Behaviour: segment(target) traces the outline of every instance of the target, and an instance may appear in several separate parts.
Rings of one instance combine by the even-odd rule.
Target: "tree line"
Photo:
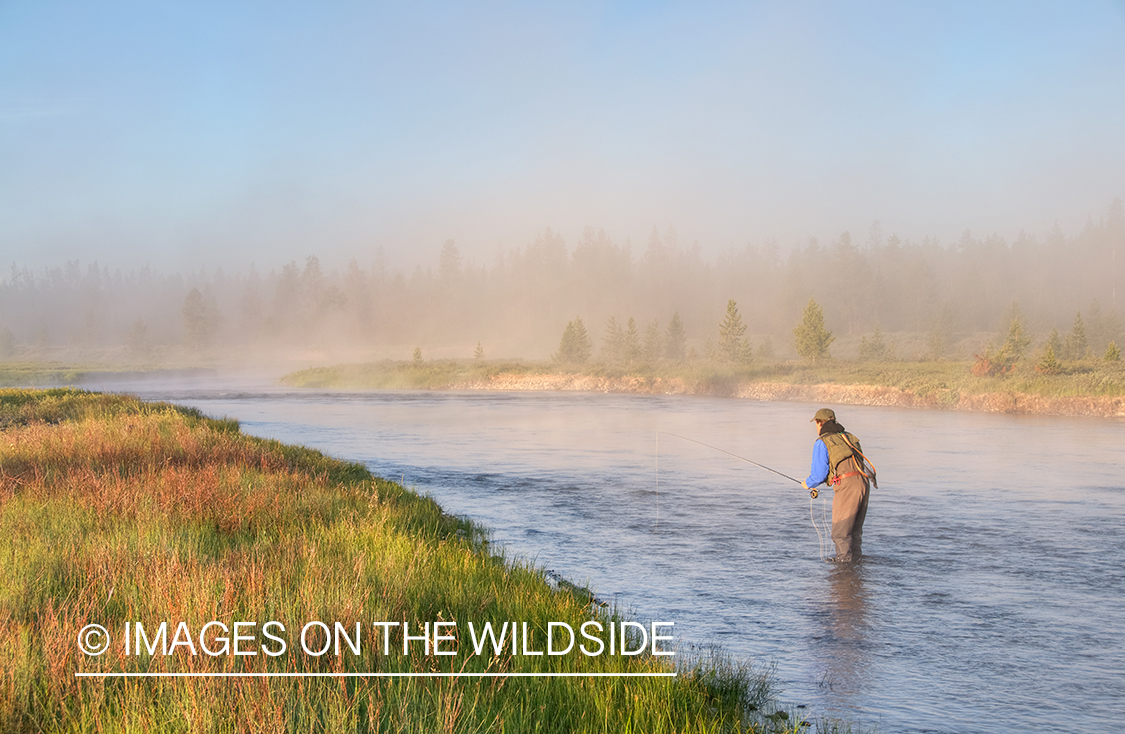
[[[418,348],[428,357],[500,357],[549,358],[564,349],[559,337],[578,316],[600,344],[596,356],[612,363],[651,358],[737,360],[799,356],[792,332],[813,298],[820,308],[834,357],[876,359],[969,359],[995,340],[998,349],[1015,313],[1038,350],[1052,335],[1069,333],[1080,312],[1088,350],[1100,355],[1112,340],[1122,344],[1118,264],[1125,248],[1125,207],[1116,199],[1103,216],[1069,237],[1056,227],[1041,237],[1023,233],[1013,242],[966,233],[955,243],[903,240],[873,224],[862,243],[846,231],[828,245],[812,239],[783,251],[775,240],[728,249],[707,260],[699,243],[682,244],[674,228],[653,229],[643,247],[611,239],[604,231],[587,228],[572,242],[548,228],[524,246],[498,252],[485,264],[465,258],[453,240],[434,246],[434,264],[407,272],[392,267],[379,247],[339,269],[325,270],[316,255],[264,271],[252,266],[232,274],[221,270],[166,274],[149,268],[124,271],[73,262],[35,272],[14,265],[0,284],[0,359],[94,355],[126,361],[172,360],[211,355],[311,352],[370,358],[410,359]],[[728,320],[731,301],[739,304],[739,321]]]

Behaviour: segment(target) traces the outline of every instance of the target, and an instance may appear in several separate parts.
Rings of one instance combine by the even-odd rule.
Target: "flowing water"
[[[840,407],[839,418],[879,468],[880,486],[872,492],[864,537],[865,560],[849,568],[823,563],[810,513],[819,521],[823,507],[797,484],[719,452],[666,434],[679,434],[746,457],[799,479],[807,475],[816,430],[809,421],[817,405],[721,399],[561,393],[295,391],[249,384],[195,387],[130,385],[135,394],[197,406],[210,415],[237,417],[247,433],[315,447],[431,495],[449,512],[469,517],[492,529],[492,539],[508,551],[589,587],[642,620],[671,621],[682,649],[712,643],[759,666],[774,665],[782,700],[884,732],[1113,731],[1125,727],[1125,423],[1116,420],[974,414],[867,407]]]

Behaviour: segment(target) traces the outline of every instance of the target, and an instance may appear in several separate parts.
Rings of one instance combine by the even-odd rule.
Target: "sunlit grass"
[[[81,365],[45,362],[20,362],[0,364],[0,387],[48,385],[73,383],[81,378],[91,368]]]
[[[428,656],[416,645],[409,656],[383,655],[379,645],[365,645],[361,654],[309,656],[297,648],[296,627],[308,620],[363,626],[367,637],[373,621],[457,621],[462,647],[467,647],[466,623],[525,621],[542,634],[548,622],[620,621],[617,614],[591,605],[587,594],[552,590],[538,570],[491,554],[483,530],[393,483],[371,476],[362,466],[332,459],[315,451],[245,436],[232,420],[212,420],[191,409],[62,389],[46,391],[0,390],[0,673],[0,731],[130,731],[697,732],[805,730],[797,719],[766,719],[773,711],[766,677],[717,657],[681,664],[678,678],[492,678],[482,679],[272,678],[91,679],[75,677],[77,671],[180,672],[561,671],[666,672],[674,669],[668,657],[474,655]],[[186,622],[196,632],[205,621],[284,621],[291,648],[284,656],[126,654],[119,644],[100,657],[86,657],[77,648],[78,631],[93,621],[115,631],[136,620],[149,624]]]
[[[544,365],[532,362],[512,361],[475,361],[437,360],[418,363],[387,361],[373,363],[349,364],[327,367],[315,367],[289,374],[282,378],[282,384],[301,387],[323,388],[353,387],[379,389],[441,389],[460,382],[486,379],[496,375],[511,375],[532,374],[543,371]]]
[[[1042,375],[1025,359],[1011,375],[985,377],[973,376],[970,362],[876,362],[828,361],[817,364],[802,362],[756,362],[743,367],[709,363],[612,365],[594,363],[579,366],[524,362],[479,362],[449,360],[426,362],[387,362],[312,368],[288,374],[281,381],[290,386],[317,388],[443,389],[468,384],[480,385],[501,376],[580,375],[611,380],[626,380],[638,390],[664,388],[668,391],[702,394],[735,394],[744,384],[775,383],[794,385],[849,385],[890,387],[937,404],[954,404],[963,396],[1003,393],[1024,394],[1048,398],[1125,396],[1125,363],[1096,360],[1067,363],[1065,375]]]
[[[113,363],[38,361],[0,362],[0,387],[32,387],[76,384],[85,378],[93,376],[111,376],[140,371],[156,371],[160,369],[154,365],[128,367]]]

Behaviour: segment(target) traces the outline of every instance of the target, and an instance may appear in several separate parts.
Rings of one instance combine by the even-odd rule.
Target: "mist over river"
[[[261,381],[211,383],[139,383],[101,387],[199,407],[209,415],[236,417],[246,433],[312,446],[431,495],[450,513],[467,516],[492,530],[492,540],[507,551],[589,587],[642,620],[671,621],[681,649],[711,642],[759,667],[774,664],[782,700],[886,732],[1110,731],[1125,723],[1125,421],[1107,419],[1018,416],[839,406],[836,413],[879,469],[880,487],[872,491],[861,564],[844,569],[822,562],[810,511],[820,520],[822,506],[793,482],[705,447],[666,434],[680,434],[751,459],[799,479],[807,475],[816,430],[809,421],[818,405],[707,398],[561,393],[424,392],[326,392],[277,388]]]

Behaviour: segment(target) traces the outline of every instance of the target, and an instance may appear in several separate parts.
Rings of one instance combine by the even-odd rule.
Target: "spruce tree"
[[[835,337],[825,328],[823,310],[812,297],[804,309],[802,320],[794,330],[794,345],[796,350],[801,357],[814,362],[830,358],[829,347]]]
[[[584,364],[590,357],[593,345],[580,318],[576,319],[568,323],[561,338],[558,352],[552,358],[555,362],[566,364]]]
[[[482,346],[479,340],[474,353],[474,359],[478,361],[482,360],[484,357],[484,351]]]
[[[1004,364],[1010,366],[1022,358],[1031,342],[1031,338],[1026,333],[1019,318],[1012,318],[1007,336],[997,355],[997,359]]]
[[[622,339],[622,356],[625,362],[632,363],[639,361],[641,356],[641,347],[640,336],[634,317],[629,317]]]
[[[752,357],[752,351],[748,339],[744,336],[747,328],[742,322],[735,299],[728,300],[726,315],[719,327],[718,355],[721,360],[733,364],[748,364]]]
[[[686,332],[677,311],[675,312],[670,321],[666,337],[664,354],[667,359],[674,362],[683,362],[686,357]]]
[[[1110,341],[1105,352],[1103,359],[1108,362],[1115,362],[1120,361],[1120,351],[1115,341]]]
[[[1056,357],[1061,357],[1065,355],[1065,349],[1063,341],[1059,333],[1057,328],[1053,328],[1048,337],[1044,348],[1050,348]]]
[[[644,361],[651,364],[656,362],[660,359],[664,344],[658,321],[654,319],[646,328],[642,350],[642,354]]]
[[[625,332],[616,320],[615,316],[611,316],[607,321],[603,336],[602,349],[603,359],[610,364],[618,364],[624,360]]]
[[[1053,346],[1049,343],[1047,343],[1041,358],[1036,368],[1038,372],[1048,375],[1056,375],[1063,373],[1063,366],[1057,359]]]
[[[1068,336],[1066,342],[1066,357],[1073,360],[1080,360],[1086,357],[1088,346],[1088,342],[1086,333],[1080,311],[1078,312],[1071,332]]]

